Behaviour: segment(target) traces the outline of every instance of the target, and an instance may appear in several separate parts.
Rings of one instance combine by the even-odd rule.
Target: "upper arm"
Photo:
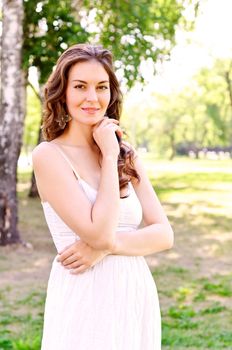
[[[84,240],[86,232],[91,233],[92,227],[91,213],[92,209],[92,205],[86,196],[74,175],[72,170],[68,164],[58,152],[46,142],[43,142],[34,149],[32,154],[33,166],[39,192],[44,201],[48,201],[49,203],[56,212],[69,227],[82,238],[82,236]]]
[[[134,180],[132,178],[132,183],[139,199],[142,207],[143,213],[143,221],[145,225],[148,225],[156,223],[167,224],[169,225],[169,222],[160,202],[155,192],[149,179],[145,169],[140,158],[136,152],[136,157],[134,160],[135,171],[136,170],[140,177],[140,181]]]

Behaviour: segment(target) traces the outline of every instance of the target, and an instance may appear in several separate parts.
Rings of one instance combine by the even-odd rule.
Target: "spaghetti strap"
[[[80,180],[80,176],[79,175],[76,171],[72,163],[65,153],[61,148],[61,147],[54,143],[50,142],[51,145],[57,149],[66,161],[70,166],[77,179]]]

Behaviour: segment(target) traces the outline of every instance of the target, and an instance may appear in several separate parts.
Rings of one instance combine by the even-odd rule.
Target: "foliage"
[[[129,86],[133,85],[134,81],[143,80],[143,76],[139,68],[142,60],[149,62],[155,62],[169,57],[170,50],[174,43],[175,33],[175,29],[177,25],[183,17],[184,2],[173,0],[170,1],[162,0],[123,1],[88,0],[83,2],[85,7],[94,13],[97,26],[96,30],[92,32],[93,38],[112,50],[119,69],[123,71],[126,81]]]
[[[183,11],[189,4],[193,5],[193,11],[197,10],[198,0],[179,1],[175,0],[123,1],[86,0],[81,2],[68,0],[56,2],[49,0],[24,0],[25,15],[24,20],[24,51],[23,56],[25,69],[33,65],[37,67],[40,73],[40,83],[45,82],[57,59],[64,49],[73,44],[83,42],[100,43],[112,50],[116,61],[116,68],[124,74],[126,82],[129,87],[137,80],[143,80],[140,64],[142,60],[147,60],[153,63],[159,60],[168,58],[170,50],[174,43],[175,30],[177,25],[184,22]]]
[[[81,2],[68,0],[56,2],[49,0],[24,0],[24,33],[23,66],[26,71],[32,66],[36,66],[39,73],[40,85],[44,84],[60,54],[69,46],[78,42],[85,42],[100,43],[112,50],[115,60],[115,67],[119,75],[130,88],[136,81],[144,79],[140,64],[142,60],[153,66],[157,60],[167,59],[174,43],[175,27],[184,23],[185,27],[193,22],[185,22],[183,12],[186,7],[192,5],[194,13],[197,9],[198,1],[194,0],[182,1],[172,0],[168,2],[164,0],[148,1],[102,1],[91,0]],[[29,89],[28,111],[26,119],[24,135],[24,146],[31,146],[36,144],[40,115],[40,110],[37,100]],[[149,140],[152,136],[152,114],[148,122],[143,118],[144,125],[137,128],[138,144],[149,145],[144,140],[144,131],[151,130],[146,136]]]
[[[206,110],[208,118],[211,120],[215,128],[215,131],[213,137],[217,139],[219,143],[226,144],[230,144],[232,141],[232,59],[217,59],[211,68],[203,69],[197,74],[196,79],[204,97],[203,102],[205,103],[207,110]]]
[[[149,150],[151,149],[151,144],[153,139],[157,136],[156,131],[154,127],[154,121],[155,117],[154,112],[154,106],[146,106],[146,103],[144,101],[141,103],[136,101],[132,104],[134,105],[129,107],[125,104],[123,113],[121,123],[126,132],[125,133],[125,137],[132,143],[134,147],[140,147],[140,148],[144,147]]]
[[[88,40],[88,34],[82,27],[72,14],[73,10],[71,0],[64,0],[57,2],[50,0],[46,0],[42,1],[38,0],[24,0],[24,23],[23,27],[24,33],[23,60],[23,66],[26,71],[31,66],[35,66],[38,68],[40,75],[40,83],[44,83],[51,71],[58,57],[68,45],[71,45],[77,42],[84,42]]]
[[[41,105],[40,101],[30,86],[28,86],[27,89],[27,112],[24,125],[23,145],[25,150],[29,151],[31,147],[36,145],[38,140],[38,127],[40,126],[41,114]]]
[[[190,148],[194,150],[218,146],[221,147],[232,146],[232,60],[216,60],[212,67],[200,70],[185,89],[179,92],[172,92],[166,95],[157,93],[151,94],[150,98],[149,105],[143,101],[135,102],[132,108],[126,108],[125,117],[125,125],[131,128],[132,134],[132,139],[137,141],[137,146],[145,146],[149,149],[162,156],[169,155],[171,159],[178,152]]]

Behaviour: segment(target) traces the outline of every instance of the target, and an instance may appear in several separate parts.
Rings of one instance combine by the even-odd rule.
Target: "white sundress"
[[[54,259],[48,283],[44,317],[44,324],[41,350],[161,350],[161,324],[159,304],[156,286],[144,256],[131,256],[109,255],[83,273],[73,275],[58,262]],[[62,220],[48,202],[42,202],[45,217],[55,245],[58,251],[80,239]],[[135,231],[141,222],[142,214],[141,206],[131,183],[129,185],[130,195],[120,200],[120,213],[117,231]],[[79,177],[66,155],[60,150],[64,157],[69,163],[77,177],[82,189],[93,204],[98,193],[89,184]]]

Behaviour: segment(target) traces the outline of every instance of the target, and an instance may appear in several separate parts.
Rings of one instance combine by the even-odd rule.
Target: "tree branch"
[[[28,84],[32,89],[34,93],[39,100],[42,105],[42,99],[40,95],[36,90],[32,83],[28,80]]]

